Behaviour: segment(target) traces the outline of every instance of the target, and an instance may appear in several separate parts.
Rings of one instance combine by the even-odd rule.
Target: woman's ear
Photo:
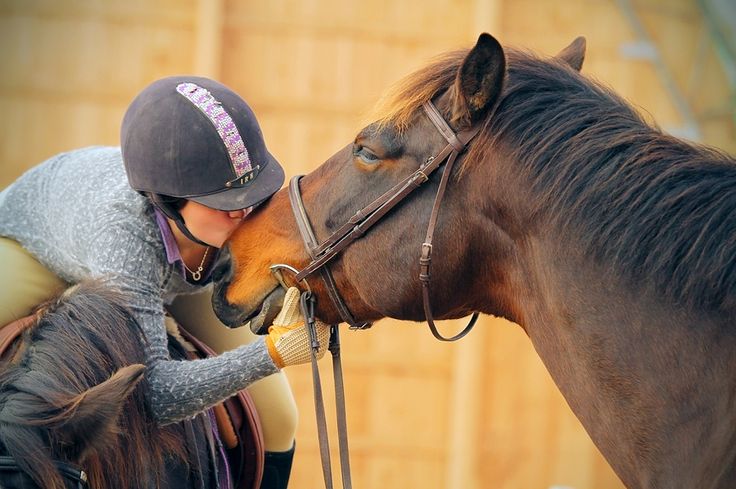
[[[486,116],[496,103],[502,90],[506,66],[504,51],[499,42],[491,34],[484,33],[479,36],[477,43],[470,51],[463,62],[458,72],[455,84],[455,88],[457,96],[452,120],[465,120],[471,125]]]
[[[581,36],[576,38],[573,42],[557,54],[556,58],[561,60],[577,71],[580,71],[584,62],[586,46],[586,41],[584,37]]]

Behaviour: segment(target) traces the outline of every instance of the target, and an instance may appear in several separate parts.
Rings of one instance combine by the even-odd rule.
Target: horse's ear
[[[118,432],[118,419],[129,395],[142,378],[145,368],[142,364],[133,364],[120,369],[107,380],[76,396],[65,407],[69,421],[63,425],[64,437],[67,442],[71,443],[80,448],[80,456],[92,450],[103,449]]]
[[[585,56],[586,44],[586,39],[581,36],[575,39],[571,44],[558,53],[557,58],[560,59],[577,71],[581,70]]]
[[[504,52],[499,42],[491,34],[483,33],[479,37],[475,46],[470,50],[458,72],[456,82],[456,91],[459,99],[460,107],[456,106],[456,111],[466,110],[466,114],[454,114],[453,120],[467,119],[472,124],[484,117],[497,101],[502,90],[506,64]]]

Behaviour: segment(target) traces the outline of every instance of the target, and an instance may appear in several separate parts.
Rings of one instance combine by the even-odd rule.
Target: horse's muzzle
[[[221,250],[212,273],[212,279],[214,283],[214,290],[212,298],[213,310],[222,323],[231,328],[235,328],[248,325],[255,334],[264,334],[278,313],[283,302],[283,298],[285,293],[283,287],[277,286],[267,294],[260,306],[248,311],[244,310],[237,305],[232,304],[226,299],[226,294],[234,274],[232,266],[231,255],[228,247],[224,246]]]
[[[214,289],[212,299],[213,310],[222,323],[231,328],[234,328],[242,325],[245,319],[244,315],[240,309],[230,304],[227,300],[225,296],[233,275],[229,249],[227,245],[222,248],[216,261],[212,273],[212,280],[214,284]]]

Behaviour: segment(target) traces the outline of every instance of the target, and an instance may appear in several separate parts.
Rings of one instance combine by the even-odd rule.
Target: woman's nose
[[[228,213],[229,217],[233,219],[243,219],[253,210],[253,206],[247,208],[238,210],[230,211]]]

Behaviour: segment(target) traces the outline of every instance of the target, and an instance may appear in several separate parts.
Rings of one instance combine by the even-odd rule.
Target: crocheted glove
[[[292,287],[287,290],[284,299],[283,307],[268,330],[265,340],[269,353],[278,369],[287,366],[307,363],[311,362],[311,344],[308,330],[300,308],[300,292],[298,288]],[[329,326],[317,320],[315,327],[319,346],[317,358],[322,358],[328,346],[330,331]]]

